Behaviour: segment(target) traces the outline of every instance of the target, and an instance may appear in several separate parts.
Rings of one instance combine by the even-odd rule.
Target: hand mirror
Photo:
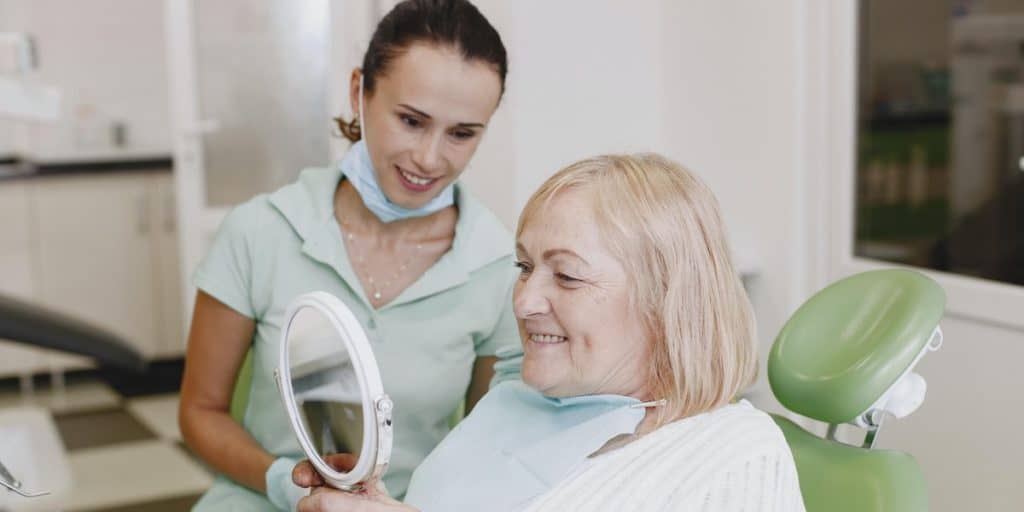
[[[312,292],[298,297],[289,305],[282,334],[279,366],[275,373],[285,410],[301,447],[316,470],[330,486],[346,490],[358,490],[366,482],[383,474],[389,461],[392,445],[392,402],[384,392],[377,364],[364,331],[352,312],[337,298],[325,292]],[[324,459],[331,454],[353,454],[356,463],[347,471],[338,470]]]

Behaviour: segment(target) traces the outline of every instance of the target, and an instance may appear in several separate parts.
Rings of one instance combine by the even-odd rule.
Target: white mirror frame
[[[284,407],[297,438],[304,452],[316,470],[329,485],[339,489],[354,490],[361,488],[363,483],[379,477],[383,474],[390,460],[393,436],[392,421],[393,403],[384,392],[379,370],[372,349],[361,325],[350,310],[341,300],[326,292],[311,292],[298,297],[290,303],[286,313],[286,322],[281,335],[279,366],[275,374]],[[304,308],[313,308],[325,316],[344,342],[352,359],[355,372],[361,388],[364,426],[363,444],[357,464],[347,473],[339,472],[325,463],[313,445],[303,424],[295,400],[291,381],[288,346],[288,338],[295,315]]]

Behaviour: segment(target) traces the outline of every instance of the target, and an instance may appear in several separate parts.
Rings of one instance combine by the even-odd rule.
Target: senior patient
[[[298,485],[318,487],[299,503],[299,511],[396,510],[454,511],[513,510],[546,511],[692,510],[803,511],[794,461],[782,434],[770,417],[743,400],[732,402],[754,380],[758,362],[752,312],[731,259],[717,202],[708,188],[691,173],[659,155],[600,156],[576,163],[552,176],[529,200],[519,220],[516,251],[521,274],[514,290],[514,307],[522,342],[521,377],[498,382],[413,474],[405,504],[392,500],[379,485],[355,494],[326,488],[307,461],[296,467],[292,477]],[[345,456],[332,462],[344,467]]]

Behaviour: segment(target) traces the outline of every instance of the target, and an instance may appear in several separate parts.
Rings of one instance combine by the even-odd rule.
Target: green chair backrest
[[[813,296],[796,311],[778,335],[769,356],[768,375],[773,394],[786,408],[807,417],[833,425],[849,422],[861,416],[913,365],[928,343],[941,318],[945,304],[945,294],[935,282],[920,273],[907,270],[890,269],[862,273],[838,281]],[[866,449],[815,436],[786,419],[775,417],[792,449],[806,506],[808,512],[830,511],[835,512],[926,511],[928,507],[926,486],[922,472],[912,457],[899,451]]]
[[[789,420],[778,416],[773,416],[785,436],[794,456],[805,506],[807,512],[919,512],[929,511],[927,486],[923,474],[916,461],[908,454],[893,450],[871,450],[847,445],[813,435]]]

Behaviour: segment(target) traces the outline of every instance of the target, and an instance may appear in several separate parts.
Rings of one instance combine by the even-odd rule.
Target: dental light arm
[[[0,339],[8,340],[35,346],[89,357],[102,366],[137,371],[144,369],[145,364],[140,353],[126,341],[112,333],[58,312],[12,298],[0,295]]]

